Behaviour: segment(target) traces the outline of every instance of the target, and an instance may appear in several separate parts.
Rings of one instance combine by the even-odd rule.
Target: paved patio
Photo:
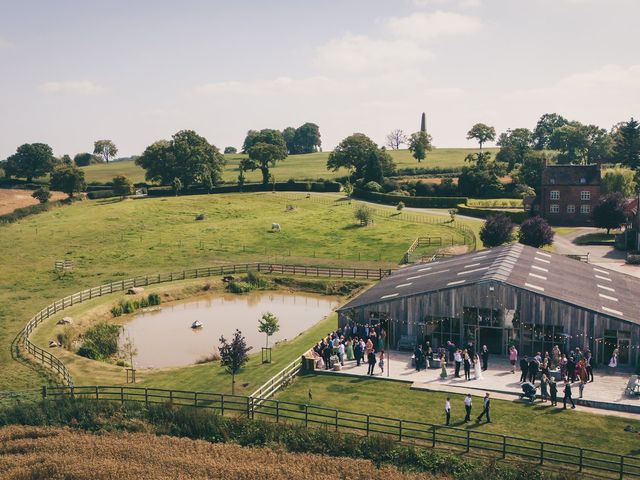
[[[454,367],[453,362],[447,365],[448,377],[445,381],[440,378],[440,369],[428,369],[417,372],[411,364],[411,352],[391,351],[387,357],[384,374],[380,373],[379,365],[376,365],[374,378],[392,379],[412,383],[411,388],[462,394],[470,393],[475,396],[484,396],[485,391],[492,392],[494,398],[511,400],[518,399],[521,392],[520,372],[510,373],[510,364],[506,358],[493,356],[489,358],[489,369],[483,373],[483,379],[466,381],[462,368],[460,374],[463,378],[454,378]],[[598,410],[607,414],[616,414],[612,409],[623,409],[627,407],[636,412],[631,414],[637,417],[640,410],[640,397],[632,398],[625,395],[624,391],[630,375],[619,373],[612,375],[594,370],[594,382],[585,385],[582,402],[578,400],[579,392],[577,382],[572,385],[573,396],[580,410]],[[330,371],[338,375],[347,375],[366,376],[368,364],[361,364],[358,368],[355,361],[345,361],[345,365],[341,371]],[[562,398],[561,387],[558,394],[560,405]],[[626,412],[618,412],[625,416],[630,415]]]

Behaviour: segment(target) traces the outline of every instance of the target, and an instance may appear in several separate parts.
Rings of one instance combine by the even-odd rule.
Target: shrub
[[[374,213],[373,209],[363,204],[361,204],[356,207],[354,214],[355,218],[359,221],[361,225],[365,226],[373,222],[373,217]]]
[[[156,306],[161,304],[161,298],[159,294],[155,293],[150,293],[147,298],[148,300],[148,305],[151,306]]]
[[[545,219],[539,216],[535,216],[524,221],[520,227],[519,236],[519,242],[536,248],[540,248],[546,245],[552,245],[554,237],[554,232]]]
[[[513,230],[514,226],[509,217],[501,213],[496,215],[488,217],[481,229],[479,233],[480,238],[486,247],[491,247],[498,246],[511,241],[513,236]]]
[[[248,270],[246,277],[246,282],[253,288],[259,289],[260,288],[265,288],[267,285],[267,281],[263,277],[258,271]]]
[[[201,221],[205,219],[205,214],[198,214],[197,216],[196,214],[195,220],[197,221]]]
[[[46,186],[41,186],[41,187],[34,191],[33,192],[31,196],[39,201],[40,205],[48,202],[51,197],[51,194],[48,187]]]
[[[128,300],[126,301],[121,303],[122,309],[124,314],[128,314],[133,313],[136,309],[136,307],[132,301]]]
[[[120,333],[120,326],[106,323],[100,323],[89,329],[84,333],[82,340],[82,344],[77,353],[82,356],[93,359],[103,359],[108,358],[116,354],[118,350],[118,341]]]
[[[397,205],[396,208],[398,211],[402,211],[403,210],[405,206],[404,202],[400,201]]]
[[[249,283],[241,281],[232,281],[227,284],[227,289],[232,293],[240,294],[245,293],[252,291],[252,287]]]
[[[364,189],[371,192],[379,192],[383,189],[382,188],[380,184],[374,181],[370,181],[364,185]]]
[[[110,190],[102,190],[92,191],[87,193],[87,197],[90,199],[99,199],[110,198],[118,196],[114,191],[109,189]]]
[[[111,308],[111,313],[113,317],[118,317],[122,315],[123,313],[123,309],[121,305],[119,304]]]
[[[424,197],[420,196],[412,197],[408,197],[396,195],[371,192],[358,188],[354,188],[353,197],[388,205],[396,205],[399,200],[403,201],[407,207],[422,208],[452,208],[462,204],[467,204],[468,198],[464,197]]]

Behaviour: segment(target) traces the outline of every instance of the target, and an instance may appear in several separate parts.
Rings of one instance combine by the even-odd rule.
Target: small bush
[[[119,304],[111,308],[111,313],[113,317],[117,317],[122,316],[123,312],[123,307]]]
[[[89,329],[84,334],[82,340],[82,344],[77,353],[82,356],[93,359],[106,359],[116,354],[118,350],[118,341],[120,333],[120,326],[106,323],[100,323]]]
[[[195,220],[197,221],[201,221],[205,219],[205,214],[201,214],[203,213],[196,215]]]
[[[403,210],[405,206],[404,202],[401,201],[397,204],[396,208],[399,212]]]
[[[370,181],[364,185],[364,189],[371,192],[377,192],[375,193],[381,192],[382,188],[380,184],[374,181]]]
[[[231,293],[240,294],[249,292],[253,290],[252,286],[249,283],[241,281],[233,281],[228,283],[227,288]]]
[[[136,309],[136,307],[132,301],[128,300],[124,302],[121,302],[122,309],[124,314],[128,314],[133,313]]]
[[[83,357],[91,359],[97,360],[99,359],[99,355],[98,353],[93,346],[89,345],[84,345],[79,347],[77,354]]]
[[[249,270],[246,276],[246,283],[250,284],[252,287],[257,289],[261,288],[265,288],[267,285],[267,281],[263,278],[262,274],[257,271]]]
[[[148,300],[148,305],[151,306],[156,306],[161,304],[161,298],[159,294],[155,293],[150,293],[147,298]]]

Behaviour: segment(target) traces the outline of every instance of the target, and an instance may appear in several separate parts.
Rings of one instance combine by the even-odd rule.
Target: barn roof
[[[366,305],[386,302],[408,297],[480,283],[496,282],[505,284],[607,316],[640,324],[640,303],[637,299],[640,288],[640,279],[542,250],[518,244],[512,244],[453,257],[448,259],[401,268],[343,306],[338,310],[345,310]]]

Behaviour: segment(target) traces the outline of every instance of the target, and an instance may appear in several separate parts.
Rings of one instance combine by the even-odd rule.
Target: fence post
[[[145,405],[148,406],[148,388],[145,388]]]
[[[198,403],[198,392],[194,392],[194,405],[197,409]]]
[[[99,390],[98,386],[95,386],[95,397],[97,401],[99,398]]]
[[[434,425],[432,425],[432,447],[435,448],[436,444],[436,426]]]
[[[276,401],[276,423],[279,423],[279,401]]]
[[[224,416],[224,397],[223,393],[220,397],[221,403],[221,416]]]
[[[470,430],[467,430],[466,447],[466,453],[469,453],[470,449]]]
[[[402,442],[403,432],[403,421],[401,418],[399,421],[399,441]]]
[[[339,422],[338,418],[339,412],[336,408],[335,413],[335,429],[337,432],[338,428],[338,424]]]
[[[579,472],[582,472],[583,468],[583,450],[584,449],[580,448],[579,461]]]
[[[507,437],[503,435],[502,455],[502,459],[506,459],[506,447]]]
[[[622,480],[624,477],[624,456],[621,455],[620,458],[620,474],[619,479]]]
[[[120,387],[120,391],[121,403],[124,403],[124,387]]]
[[[544,442],[541,442],[540,445],[540,465],[543,465],[544,455]]]
[[[308,425],[308,404],[305,404],[305,427],[309,426]]]
[[[47,395],[47,389],[46,385],[43,385],[41,391],[42,396],[43,400],[46,399]]]
[[[247,397],[247,418],[251,418],[251,407],[250,405],[251,401],[251,397]]]
[[[366,425],[366,435],[369,436],[370,428],[370,415],[366,415],[366,420],[367,418]]]

